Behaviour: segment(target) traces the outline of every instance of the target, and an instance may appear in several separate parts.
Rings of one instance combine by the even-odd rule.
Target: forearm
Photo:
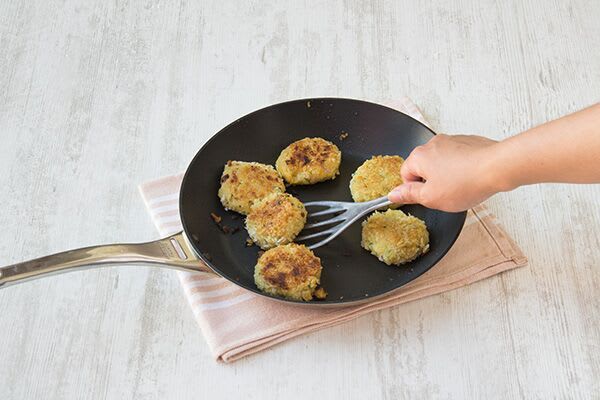
[[[523,185],[545,182],[560,182],[587,183],[600,182],[600,103],[584,110],[534,128],[500,142],[480,136],[454,135],[437,135],[426,144],[415,148],[402,165],[401,174],[404,183],[393,190],[389,195],[391,201],[402,204],[421,204],[431,208],[454,212],[470,208],[500,191],[508,191]]]
[[[523,185],[545,182],[588,183],[600,182],[600,103],[586,109],[539,126],[507,139],[493,146],[490,167],[494,171],[495,179],[498,189],[503,191],[510,190]]]

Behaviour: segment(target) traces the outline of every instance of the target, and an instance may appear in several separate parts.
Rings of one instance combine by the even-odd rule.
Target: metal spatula
[[[371,212],[391,205],[393,203],[385,196],[380,198],[366,202],[347,202],[325,201],[318,201],[305,203],[304,205],[308,212],[307,219],[307,223],[300,235],[294,240],[297,242],[308,241],[325,236],[325,238],[307,247],[311,249],[315,249],[328,243],[340,234],[352,224],[363,216]],[[312,212],[308,209],[321,208],[320,210]],[[330,218],[318,220],[319,217],[331,216]]]

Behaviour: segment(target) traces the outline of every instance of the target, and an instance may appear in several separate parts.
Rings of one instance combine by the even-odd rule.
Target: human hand
[[[535,127],[499,142],[478,136],[458,136],[437,135],[426,144],[415,148],[403,164],[401,172],[404,183],[393,190],[388,196],[391,201],[405,204],[416,203],[446,211],[462,211],[479,203],[499,191],[507,191],[523,185],[548,182],[583,183],[600,183],[600,102],[580,111]]]
[[[401,172],[404,183],[392,190],[388,196],[392,202],[404,204],[421,204],[427,207],[452,212],[462,211],[475,206],[495,193],[504,189],[504,183],[500,177],[500,171],[493,166],[494,150],[498,142],[484,137],[478,136],[457,135],[453,136],[438,134],[427,143],[414,149],[402,166]]]

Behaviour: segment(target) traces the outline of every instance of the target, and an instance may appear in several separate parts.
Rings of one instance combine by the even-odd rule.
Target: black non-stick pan
[[[0,269],[0,286],[61,272],[107,264],[150,264],[187,270],[213,272],[246,289],[270,298],[254,286],[253,273],[259,250],[256,246],[247,247],[243,219],[233,212],[225,211],[217,196],[220,175],[226,160],[254,161],[273,165],[282,149],[292,142],[305,137],[322,137],[335,143],[343,153],[340,174],[335,180],[312,185],[288,187],[288,191],[304,202],[320,200],[352,201],[349,189],[351,175],[361,163],[375,155],[399,155],[406,158],[414,147],[426,143],[434,134],[430,129],[407,115],[387,107],[359,100],[332,98],[321,98],[291,101],[266,107],[240,118],[217,133],[202,147],[190,164],[184,177],[180,194],[180,216],[185,232],[155,242],[91,247],[57,254]],[[356,223],[327,245],[314,251],[321,258],[323,269],[321,283],[329,294],[325,300],[304,303],[276,298],[281,301],[318,306],[355,303],[388,293],[417,278],[435,265],[453,245],[463,226],[466,213],[450,213],[433,210],[418,205],[402,206],[404,211],[424,220],[430,232],[430,251],[412,262],[400,267],[387,266],[361,248],[360,222]],[[211,218],[211,212],[222,216],[222,223],[237,233],[224,233]]]

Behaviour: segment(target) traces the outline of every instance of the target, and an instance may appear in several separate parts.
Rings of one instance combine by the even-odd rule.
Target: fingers
[[[423,155],[423,149],[421,145],[413,150],[409,156],[402,165],[401,170],[401,175],[403,182],[417,182],[421,181],[425,178],[423,175],[421,166],[420,161],[422,161]]]
[[[426,183],[420,182],[407,182],[393,189],[388,195],[389,200],[395,203],[406,204],[416,204],[421,203],[422,195],[422,190],[425,184]]]
[[[422,180],[421,176],[415,171],[411,168],[412,164],[412,163],[405,162],[402,166],[401,169],[401,175],[403,182],[418,182]]]
[[[422,203],[421,191],[425,183],[424,182],[427,178],[425,171],[428,155],[427,145],[416,147],[402,165],[401,170],[402,179],[404,183],[394,189],[389,193],[388,197],[393,203],[412,204]]]

